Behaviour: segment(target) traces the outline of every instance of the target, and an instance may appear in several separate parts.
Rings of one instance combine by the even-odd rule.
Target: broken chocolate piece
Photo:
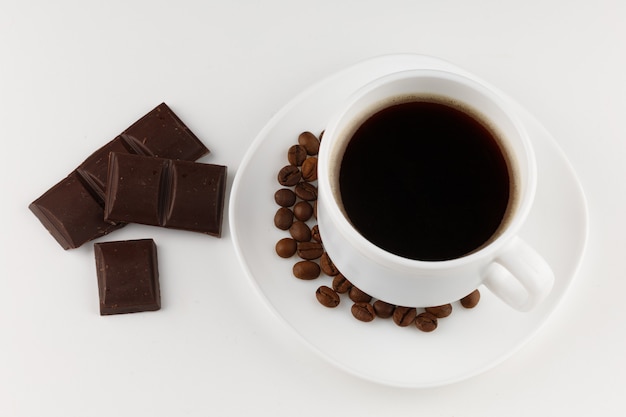
[[[64,249],[76,248],[89,241],[106,234],[125,225],[104,220],[104,201],[108,168],[109,153],[114,152],[147,155],[174,159],[195,160],[210,152],[199,139],[187,128],[164,102],[140,119],[111,141],[93,153],[76,169],[31,204],[29,208]]]
[[[100,304],[100,315],[107,315],[160,310],[160,291],[156,245],[152,239],[118,241],[94,244]]]
[[[131,222],[199,232],[219,237],[221,234],[227,170],[225,166],[151,157],[114,152],[110,154],[108,183],[105,204],[105,219],[114,222]]]

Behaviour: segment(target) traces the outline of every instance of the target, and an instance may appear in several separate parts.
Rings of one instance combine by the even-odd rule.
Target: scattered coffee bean
[[[319,231],[319,227],[316,223],[311,229],[311,239],[319,243],[322,243],[322,240],[321,235]]]
[[[300,134],[298,138],[298,144],[304,147],[309,155],[317,155],[319,151],[320,142],[318,138],[311,132],[305,131]]]
[[[373,307],[375,311],[377,316],[381,318],[387,318],[392,317],[393,314],[395,309],[395,305],[385,302],[381,300],[377,300],[373,303]]]
[[[400,327],[405,327],[411,324],[415,321],[417,314],[416,308],[400,306],[397,306],[394,310],[392,317],[393,321]]]
[[[338,294],[332,289],[327,286],[320,286],[316,291],[316,297],[319,302],[323,305],[327,307],[332,308],[336,307],[340,302],[340,298]]]
[[[444,318],[449,316],[452,312],[452,306],[451,304],[447,304],[445,305],[430,307],[425,308],[425,311],[430,313],[434,315],[438,318]]]
[[[305,182],[298,182],[294,189],[296,196],[303,200],[308,201],[313,201],[317,199],[317,187],[309,183]]]
[[[372,297],[358,288],[356,286],[352,285],[348,292],[349,298],[356,303],[362,302],[369,303],[370,300],[371,302]]]
[[[300,145],[294,145],[289,148],[288,153],[288,162],[292,165],[297,166],[301,166],[304,161],[305,161],[307,157],[307,153],[306,148]]]
[[[462,306],[469,309],[474,308],[478,303],[480,299],[480,294],[479,290],[474,290],[474,291],[460,300]]]
[[[294,205],[296,200],[296,196],[293,190],[287,188],[283,188],[276,191],[274,197],[276,202],[279,206],[286,207],[290,207]]]
[[[301,221],[294,221],[290,228],[289,227],[289,232],[293,239],[299,242],[307,242],[311,240],[311,231],[308,225]]]
[[[279,256],[283,258],[287,258],[291,257],[296,253],[297,247],[297,243],[294,239],[290,238],[284,238],[279,240],[276,244],[275,248],[276,252]]]
[[[340,273],[339,272],[339,271],[334,264],[330,258],[328,254],[329,253],[324,252],[321,257],[320,260],[320,265],[323,272],[327,275],[331,276],[335,276]]]
[[[317,201],[316,199],[313,203],[313,216],[316,220],[317,218]]]
[[[418,314],[414,321],[417,328],[422,331],[426,332],[430,332],[436,329],[438,324],[438,318],[432,314],[427,312],[422,313]]]
[[[290,209],[285,207],[280,207],[276,212],[274,219],[274,223],[276,227],[282,230],[288,230],[291,226],[293,222],[293,213]]]
[[[323,246],[319,243],[315,242],[299,242],[297,249],[298,256],[306,260],[312,260],[320,258],[324,252]]]
[[[318,264],[312,261],[304,260],[306,261],[300,261],[295,263],[292,269],[293,275],[298,278],[304,280],[310,280],[318,278],[320,274],[320,268]]]
[[[308,221],[312,217],[313,213],[313,206],[309,202],[305,201],[300,201],[295,204],[293,208],[294,216],[299,220],[304,221]],[[294,195],[295,198],[295,192]]]
[[[301,178],[301,174],[300,169],[296,166],[291,165],[287,165],[280,170],[277,178],[279,183],[284,186],[293,186],[299,183]]]
[[[357,302],[352,305],[351,310],[352,315],[358,320],[365,322],[369,322],[373,320],[376,315],[374,309],[372,305],[366,302]]]
[[[353,287],[352,283],[347,279],[340,273],[339,273],[333,277],[332,288],[337,292],[341,294],[348,293]],[[369,302],[368,298],[364,296],[362,301]],[[354,299],[351,301],[355,301]]]
[[[317,180],[317,157],[308,157],[302,164],[301,173],[302,171],[302,177],[305,181],[310,182]]]

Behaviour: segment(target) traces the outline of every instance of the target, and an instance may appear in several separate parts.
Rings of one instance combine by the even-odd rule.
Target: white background
[[[626,48],[626,3],[619,0],[517,1],[486,0],[386,1],[138,1],[0,0],[0,138],[2,142],[0,231],[0,416],[185,416],[270,414],[279,416],[356,415],[500,416],[623,415],[626,404],[626,278],[623,272],[626,249]],[[365,381],[339,370],[311,351],[266,309],[237,264],[226,217],[222,240],[196,234],[132,225],[103,240],[152,237],[158,242],[163,306],[160,312],[100,318],[92,244],[64,252],[27,209],[28,204],[78,165],[84,158],[164,100],[213,152],[201,161],[229,166],[229,187],[249,144],[272,116],[295,95],[326,76],[366,58],[397,52],[423,53],[447,59],[499,87],[537,117],[553,135],[575,168],[589,201],[590,229],[587,251],[570,292],[536,337],[509,359],[486,373],[450,386],[428,389],[400,389]]]

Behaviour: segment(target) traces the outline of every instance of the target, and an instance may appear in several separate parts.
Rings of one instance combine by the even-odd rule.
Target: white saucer
[[[438,329],[432,333],[423,333],[412,327],[400,328],[390,320],[378,319],[366,324],[355,320],[350,313],[351,301],[345,296],[337,308],[331,310],[320,305],[315,298],[316,287],[330,284],[330,278],[324,276],[312,281],[302,281],[292,277],[291,268],[296,259],[284,260],[274,253],[274,242],[287,235],[273,226],[273,217],[277,207],[273,199],[274,192],[280,187],[276,180],[278,169],[287,164],[286,153],[302,131],[321,132],[330,116],[348,95],[361,85],[390,72],[411,69],[459,69],[444,61],[419,55],[390,55],[367,60],[336,74],[305,90],[274,116],[256,138],[243,160],[235,178],[230,201],[230,226],[236,251],[251,283],[271,310],[304,340],[308,346],[338,367],[363,378],[384,384],[408,387],[429,387],[442,385],[465,379],[487,370],[510,356],[534,335],[559,304],[571,283],[583,255],[587,233],[587,211],[584,195],[574,172],[550,134],[527,112],[515,103],[534,143],[539,171],[536,201],[521,236],[539,251],[551,265],[556,275],[555,287],[547,300],[530,313],[518,313],[481,288],[482,300],[475,309],[467,310],[455,303],[452,316],[440,320]]]

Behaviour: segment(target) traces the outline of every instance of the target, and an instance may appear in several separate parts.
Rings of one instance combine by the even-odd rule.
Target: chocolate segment
[[[100,304],[100,315],[107,315],[160,310],[160,291],[156,245],[152,239],[134,240],[99,243],[94,244]]]
[[[124,225],[104,220],[104,204],[109,156],[110,152],[146,155],[193,161],[210,152],[199,139],[187,128],[164,102],[140,119],[115,138],[89,156],[82,164],[31,204],[29,208],[64,249],[76,248],[89,241],[111,232]]]
[[[108,184],[105,203],[105,219],[114,222],[131,222],[199,232],[219,237],[221,234],[227,170],[225,166],[151,157],[114,152],[110,154]]]

